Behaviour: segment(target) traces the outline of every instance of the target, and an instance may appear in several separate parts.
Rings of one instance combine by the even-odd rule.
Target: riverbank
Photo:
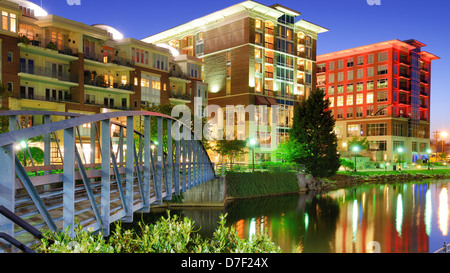
[[[450,178],[450,169],[436,169],[434,170],[414,170],[392,171],[359,171],[355,173],[353,172],[339,172],[333,176],[326,179],[330,184],[334,188],[341,188],[363,184],[372,183],[376,184],[381,183],[393,183],[415,181],[419,181],[429,179],[441,179]]]

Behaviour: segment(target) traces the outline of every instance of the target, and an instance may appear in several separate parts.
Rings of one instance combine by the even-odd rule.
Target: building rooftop
[[[156,34],[143,39],[142,40],[149,43],[154,43],[180,34],[205,25],[216,22],[221,19],[242,12],[254,11],[262,14],[268,17],[272,17],[273,19],[277,19],[286,13],[297,16],[301,13],[277,4],[269,6],[251,0],[247,0],[236,4],[191,21]],[[304,27],[311,28],[312,31],[319,31],[318,33],[324,32],[328,30],[312,23],[302,20],[301,20],[298,25]]]

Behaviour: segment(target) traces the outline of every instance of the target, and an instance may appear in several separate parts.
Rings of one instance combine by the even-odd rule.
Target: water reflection
[[[234,226],[241,238],[251,238],[252,235],[264,232],[270,235],[273,241],[280,246],[283,252],[342,253],[379,251],[384,253],[399,252],[432,252],[440,248],[444,241],[448,242],[449,208],[448,187],[450,180],[381,185],[373,185],[342,189],[319,195],[307,194],[235,201],[228,203],[225,208],[215,209],[185,209],[171,212],[187,216],[195,221],[202,235],[210,236],[217,225],[220,213],[228,213],[227,223]]]
[[[233,202],[226,209],[233,224],[242,238],[250,238],[253,233],[267,232],[284,252],[312,252],[316,253],[331,252],[345,253],[350,252],[371,252],[375,245],[379,246],[381,252],[432,252],[440,248],[448,233],[449,211],[449,203],[447,186],[450,181],[430,182],[364,186],[356,188],[342,189],[321,195],[306,195],[239,201]],[[432,204],[438,202],[438,206]]]
[[[448,216],[449,212],[448,205],[448,197],[447,188],[443,187],[440,192],[439,197],[439,210],[438,217],[439,227],[443,235],[446,236],[448,232]]]

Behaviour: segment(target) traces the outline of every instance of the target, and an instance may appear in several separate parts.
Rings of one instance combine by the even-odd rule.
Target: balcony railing
[[[399,63],[407,65],[410,65],[410,63],[407,59],[403,58],[400,58],[399,61]]]
[[[267,34],[274,35],[274,29],[272,28],[265,27],[265,33]]]
[[[326,67],[317,67],[316,69],[316,73],[325,73],[326,71]]]
[[[428,80],[424,77],[420,77],[420,81],[423,83],[424,83],[428,84]]]
[[[274,44],[273,43],[265,42],[265,47],[269,49],[274,49]]]
[[[76,75],[67,74],[66,72],[56,71],[53,70],[49,68],[34,65],[32,66],[23,67],[25,66],[19,66],[19,71],[22,73],[30,74],[32,75],[43,76],[52,78],[57,79],[61,81],[74,82],[75,84],[78,80]]]
[[[61,54],[73,56],[77,56],[78,55],[78,51],[77,49],[62,45],[53,43],[51,40],[52,39],[36,38],[32,40],[29,39],[25,36],[20,36],[18,39],[18,43],[21,43],[26,45],[30,45],[47,49],[50,49],[56,51]]]
[[[410,87],[405,85],[399,85],[399,89],[407,91],[410,91]]]
[[[190,101],[191,99],[191,95],[183,92],[172,90],[170,93],[170,98],[172,98],[186,100]]]
[[[105,88],[112,88],[130,91],[134,91],[135,87],[134,84],[128,83],[125,84],[121,82],[115,82],[113,83],[105,82],[104,77],[101,75],[93,78],[87,77],[84,78],[84,83],[88,85]]]
[[[129,59],[115,56],[114,57],[108,56],[103,55],[105,54],[97,53],[85,53],[85,54],[84,58],[90,60],[106,64],[114,64],[131,67],[134,67],[135,63],[135,62]]]
[[[60,97],[45,96],[30,94],[26,94],[20,93],[19,96],[20,99],[27,99],[43,101],[65,102],[73,102],[70,94]]]
[[[265,71],[265,77],[268,78],[273,78],[273,72],[267,71]]]

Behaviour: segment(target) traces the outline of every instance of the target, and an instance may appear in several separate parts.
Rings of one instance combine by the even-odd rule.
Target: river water
[[[191,218],[199,226],[201,235],[210,236],[217,225],[220,214],[227,213],[227,223],[235,227],[240,237],[247,239],[260,232],[266,232],[284,253],[362,253],[366,252],[397,253],[426,253],[433,252],[442,247],[444,241],[450,242],[449,229],[449,208],[450,180],[436,180],[432,181],[391,184],[367,185],[342,189],[320,194],[307,193],[277,197],[241,200],[230,202],[223,208],[203,208],[172,210],[170,211]],[[166,213],[154,213],[145,221],[153,221]]]

